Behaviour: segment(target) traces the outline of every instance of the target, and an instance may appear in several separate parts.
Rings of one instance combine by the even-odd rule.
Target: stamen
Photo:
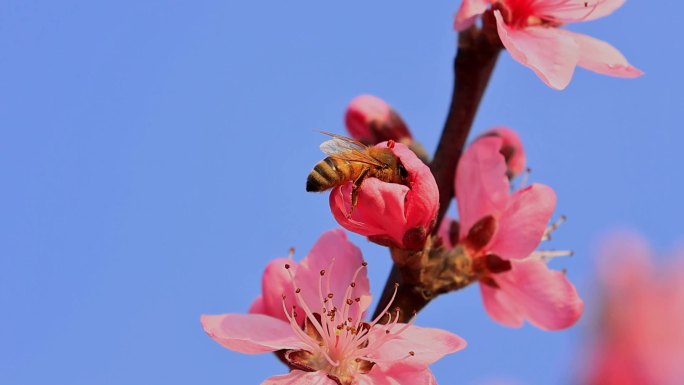
[[[565,215],[561,215],[560,218],[546,228],[542,236],[542,241],[546,241],[551,239],[551,233],[555,231],[557,229],[565,222],[566,222],[567,218]]]
[[[570,256],[574,255],[574,251],[570,250],[536,250],[528,257],[535,259],[540,259],[547,262],[552,259],[565,256]]]
[[[371,325],[372,326],[378,323],[378,322],[381,318],[385,316],[394,300],[396,296],[399,285],[400,284],[396,283],[394,285],[394,291],[388,303],[381,313],[370,323]]]
[[[286,297],[284,294],[282,297],[283,299],[282,304],[284,313],[289,322],[292,329],[305,343],[311,347],[314,352],[322,352],[322,350],[317,341],[316,341],[302,330],[296,320],[296,314],[293,309],[293,314],[291,315],[287,310],[285,301]]]

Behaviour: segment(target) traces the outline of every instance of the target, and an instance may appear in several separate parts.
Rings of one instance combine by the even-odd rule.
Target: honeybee
[[[388,141],[388,147],[379,147],[367,146],[351,138],[327,132],[321,132],[333,138],[320,144],[320,149],[328,156],[317,164],[307,177],[306,192],[321,192],[346,183],[353,180],[352,186],[350,215],[358,200],[358,190],[365,179],[371,177],[379,179],[385,182],[408,185],[408,172],[399,159],[392,151],[393,141]]]

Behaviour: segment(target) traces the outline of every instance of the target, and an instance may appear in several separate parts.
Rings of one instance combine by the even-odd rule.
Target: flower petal
[[[306,257],[301,261],[295,274],[295,280],[301,291],[301,296],[309,307],[317,312],[321,306],[322,300],[319,293],[319,281],[323,280],[322,284],[323,295],[327,295],[329,292],[334,294],[333,303],[338,309],[342,309],[346,299],[345,294],[351,283],[355,272],[361,268],[364,261],[360,249],[348,240],[344,230],[336,229],[323,233]],[[351,299],[361,298],[359,302],[352,305],[349,316],[355,319],[361,317],[370,304],[371,300],[369,283],[366,269],[362,267],[354,281],[354,286],[351,292]],[[325,270],[326,276],[321,277],[320,271]],[[330,282],[330,291],[327,290],[327,282]]]
[[[501,324],[511,327],[522,327],[524,320],[524,315],[517,304],[514,298],[506,291],[490,286],[486,284],[480,283],[480,288],[485,308],[490,317]],[[503,272],[499,277],[504,274]]]
[[[508,272],[497,274],[494,278],[500,288],[496,289],[482,286],[486,309],[495,320],[510,326],[519,326],[523,318],[543,330],[560,330],[573,325],[582,314],[584,305],[575,288],[562,272],[549,269],[545,261],[538,259],[528,259],[520,261],[512,261],[512,269]]]
[[[642,71],[630,65],[626,58],[614,47],[607,42],[582,34],[576,33],[569,31],[563,31],[575,40],[579,47],[580,55],[578,65],[589,70],[602,74],[611,76],[627,78],[634,78],[643,75]]]
[[[262,382],[261,385],[337,385],[337,382],[327,377],[325,373],[320,371],[310,372],[306,372],[298,370],[294,370],[285,375],[273,376]]]
[[[260,294],[252,303],[249,308],[248,313],[253,313],[269,315],[265,307],[262,294],[261,296]]]
[[[381,362],[377,363],[386,370],[397,363],[416,369],[422,369],[440,359],[445,355],[456,352],[466,347],[466,341],[454,334],[441,329],[420,327],[411,325],[392,339],[386,342],[371,354]],[[375,328],[371,331],[381,339],[386,338],[384,328]],[[395,329],[403,328],[405,324],[396,324]],[[413,352],[415,354],[409,357],[409,352]]]
[[[536,183],[512,194],[508,206],[498,219],[498,230],[486,248],[492,253],[506,259],[519,259],[528,257],[537,247],[541,241],[545,230],[556,204],[556,195],[551,187]]]
[[[505,23],[500,11],[496,10],[494,13],[497,23],[498,34],[503,44],[515,60],[532,69],[546,84],[555,89],[562,90],[569,84],[579,59],[579,47],[573,38],[563,33],[557,28],[541,27],[527,27],[523,29],[517,29],[509,28]]]
[[[499,137],[503,140],[500,151],[504,157],[508,168],[507,173],[509,179],[518,175],[525,170],[526,162],[526,157],[523,145],[519,135],[511,128],[504,126],[499,126],[488,130],[479,137],[481,138],[491,136]]]
[[[381,368],[379,365],[375,365],[367,375],[357,377],[358,385],[436,385],[436,381],[430,369],[421,369],[417,370],[412,366],[399,363],[385,369]]]
[[[503,141],[498,137],[484,137],[477,140],[468,147],[462,157],[457,168],[455,189],[458,207],[461,239],[465,237],[472,226],[479,220],[488,215],[496,217],[505,209],[509,196],[510,186],[506,174],[507,167],[504,158],[500,152]]]
[[[271,352],[283,349],[302,349],[307,346],[297,337],[288,323],[272,317],[260,314],[224,314],[222,315],[201,315],[201,322],[206,333],[224,347],[241,353],[252,354]]]
[[[404,212],[405,197],[410,188],[403,185],[383,182],[375,178],[369,178],[364,180],[359,191],[358,205],[354,208],[351,218],[346,217],[351,207],[351,201],[352,181],[332,189],[330,197],[330,206],[336,220],[346,229],[365,236],[374,236],[387,235],[399,244],[403,236],[404,226],[406,220]]]
[[[454,29],[460,32],[472,26],[477,18],[478,17],[485,12],[488,6],[492,2],[489,0],[463,0],[459,9],[459,10],[455,16],[454,25]]]
[[[296,273],[298,263],[288,258],[278,258],[269,262],[262,276],[262,301],[263,305],[262,309],[253,310],[251,307],[249,313],[258,313],[268,315],[282,320],[287,321],[283,308],[283,300],[282,296],[285,295],[286,308],[290,309],[297,303],[294,294],[294,287],[291,279],[285,268],[285,264],[290,265],[291,273]],[[298,315],[300,322],[303,322],[303,315]]]
[[[537,11],[542,18],[555,20],[562,23],[594,20],[608,15],[624,4],[625,0],[571,0],[562,2],[546,1],[537,6]]]

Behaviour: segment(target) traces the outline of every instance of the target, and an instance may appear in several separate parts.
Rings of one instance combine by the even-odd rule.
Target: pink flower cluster
[[[552,228],[546,228],[556,205],[556,195],[550,187],[536,183],[513,192],[507,175],[514,175],[524,169],[524,152],[516,133],[509,129],[499,128],[480,137],[467,149],[460,160],[455,179],[455,190],[459,213],[459,222],[456,230],[448,220],[443,223],[440,233],[447,247],[461,246],[472,261],[474,270],[478,275],[485,307],[492,318],[501,323],[510,326],[521,326],[525,320],[542,329],[553,330],[566,328],[574,324],[582,314],[583,304],[574,287],[563,273],[548,268],[546,259],[560,253],[534,251]]]
[[[530,68],[549,86],[556,89],[563,89],[568,85],[577,66],[605,75],[629,78],[641,76],[642,72],[629,64],[625,57],[615,48],[606,42],[581,34],[558,28],[565,23],[593,20],[608,15],[621,6],[625,0],[464,0],[455,18],[454,28],[458,31],[462,31],[475,23],[476,19],[490,10],[495,18],[498,35],[502,43],[516,61]]]
[[[638,235],[626,232],[614,234],[605,241],[599,253],[601,280],[601,313],[586,363],[587,375],[583,382],[587,385],[640,385],[647,384],[670,385],[684,384],[684,273],[684,255],[680,252],[667,270],[655,270],[653,254],[646,241]]]
[[[231,350],[248,354],[279,352],[292,370],[287,374],[271,377],[261,384],[268,385],[316,384],[321,385],[352,385],[394,384],[399,385],[434,384],[435,380],[428,366],[445,355],[463,349],[466,344],[464,340],[449,332],[397,322],[398,314],[390,309],[391,304],[377,317],[370,321],[363,321],[371,300],[366,269],[360,250],[348,241],[343,231],[335,230],[324,233],[308,255],[299,263],[289,259],[276,259],[269,264],[264,273],[262,283],[262,295],[255,300],[248,314],[202,315],[201,321],[206,333],[223,346]]]

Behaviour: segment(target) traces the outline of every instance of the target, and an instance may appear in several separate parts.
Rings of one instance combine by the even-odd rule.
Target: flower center
[[[549,26],[556,27],[564,23],[582,21],[589,17],[599,5],[608,0],[588,0],[584,1],[570,0],[500,0],[495,8],[501,10],[505,20],[508,25],[514,28],[523,28],[531,26]]]
[[[367,374],[378,360],[375,354],[382,345],[395,338],[411,324],[398,325],[399,309],[394,312],[389,311],[396,294],[398,285],[396,285],[392,298],[381,314],[369,323],[362,321],[363,311],[360,307],[360,298],[354,296],[356,285],[355,281],[361,271],[368,266],[365,262],[356,270],[350,283],[344,293],[332,293],[330,289],[330,274],[334,261],[326,269],[320,271],[318,290],[319,308],[311,309],[304,299],[300,288],[294,289],[298,304],[287,310],[285,303],[285,295],[283,295],[283,309],[295,334],[309,347],[304,350],[290,350],[284,354],[291,367],[307,371],[323,371],[332,379],[341,385],[351,385],[358,374]],[[297,312],[300,308],[307,315],[302,326],[297,321]],[[285,266],[294,283],[294,278],[287,265]],[[341,302],[335,300],[339,294],[343,295]],[[388,322],[383,324],[379,322],[386,318]],[[335,306],[336,301],[341,307]],[[411,351],[407,356],[412,356]]]

